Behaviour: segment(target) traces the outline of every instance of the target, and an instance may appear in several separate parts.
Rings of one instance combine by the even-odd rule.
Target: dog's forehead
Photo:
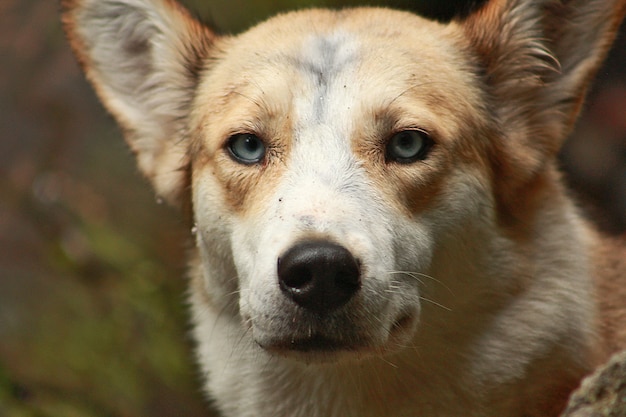
[[[289,116],[292,124],[312,124],[324,122],[334,113],[345,118],[351,115],[362,116],[357,112],[366,106],[375,114],[377,108],[386,108],[392,103],[400,103],[405,96],[418,96],[424,105],[422,110],[431,109],[433,103],[459,103],[458,94],[460,90],[471,92],[471,88],[463,89],[458,87],[471,85],[473,80],[468,77],[467,65],[458,65],[465,58],[454,34],[450,27],[409,13],[373,8],[364,8],[343,11],[311,10],[285,14],[269,20],[238,36],[226,40],[199,90],[199,107],[204,114],[209,113],[225,127],[231,119],[233,124],[248,121],[248,125],[263,124],[273,117]]]
[[[360,45],[356,36],[340,28],[332,32],[319,34],[312,34],[301,41],[302,47],[299,52],[292,58],[290,63],[298,68],[302,71],[308,72],[315,76],[319,84],[324,84],[324,80],[332,77],[343,71],[348,67],[356,64],[360,50]]]
[[[425,59],[437,53],[439,59],[444,59],[443,54],[451,48],[446,43],[446,37],[440,35],[447,32],[446,26],[409,13],[383,9],[368,8],[341,11],[319,10],[308,10],[280,15],[268,20],[240,35],[229,39],[222,49],[221,58],[229,69],[237,65],[243,70],[263,66],[283,67],[287,65],[314,72],[327,74],[339,71],[349,64],[358,64],[357,59],[365,61],[373,59],[380,61],[388,60],[413,61],[423,55]],[[394,65],[394,61],[384,62],[389,68]],[[228,72],[233,76],[237,76],[237,72]]]

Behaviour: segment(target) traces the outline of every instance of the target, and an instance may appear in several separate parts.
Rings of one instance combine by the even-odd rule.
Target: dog
[[[594,73],[607,53],[626,10],[625,0],[491,0],[467,15],[444,24],[405,12],[379,8],[297,11],[276,16],[237,36],[219,35],[173,0],[62,0],[64,26],[76,56],[103,103],[118,122],[143,172],[160,197],[178,208],[189,223],[195,243],[190,262],[190,300],[198,362],[206,379],[205,390],[223,415],[233,417],[550,417],[559,415],[582,378],[626,345],[626,251],[623,243],[602,237],[582,216],[563,185],[556,156],[575,121]]]

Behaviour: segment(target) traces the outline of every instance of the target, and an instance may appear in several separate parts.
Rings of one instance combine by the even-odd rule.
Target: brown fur
[[[594,273],[597,289],[596,295],[599,308],[599,334],[605,354],[611,354],[618,351],[626,346],[626,308],[624,308],[624,300],[626,300],[626,285],[624,285],[624,279],[626,268],[626,248],[623,240],[603,239],[598,242],[593,254],[596,261],[596,267]]]

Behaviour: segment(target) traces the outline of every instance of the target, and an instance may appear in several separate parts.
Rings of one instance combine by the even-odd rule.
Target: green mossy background
[[[0,417],[121,417],[212,416],[200,390],[200,376],[194,365],[185,301],[185,253],[191,234],[178,219],[176,212],[156,202],[147,182],[140,177],[119,132],[96,99],[79,70],[61,31],[56,0],[1,0],[0,11]],[[207,21],[216,22],[221,31],[235,33],[277,12],[301,7],[320,6],[338,7],[365,3],[354,0],[300,1],[274,0],[258,1],[232,0],[227,2],[192,0],[183,2]],[[366,3],[418,9],[432,16],[449,16],[465,1],[398,1]],[[614,214],[603,193],[590,185],[590,198],[599,203],[608,228],[620,230],[623,219]],[[607,125],[591,114],[583,126]],[[624,68],[622,54],[613,60],[615,68]],[[626,127],[618,125],[620,136],[626,139]],[[625,85],[612,83],[612,91]],[[616,166],[626,166],[620,159]]]

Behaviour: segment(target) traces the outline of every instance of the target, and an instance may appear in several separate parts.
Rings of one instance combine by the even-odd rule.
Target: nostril
[[[278,259],[277,269],[280,288],[286,295],[303,308],[319,313],[326,313],[341,307],[359,290],[361,284],[359,263],[347,249],[337,244],[326,241],[319,240],[302,242],[292,247]]]

